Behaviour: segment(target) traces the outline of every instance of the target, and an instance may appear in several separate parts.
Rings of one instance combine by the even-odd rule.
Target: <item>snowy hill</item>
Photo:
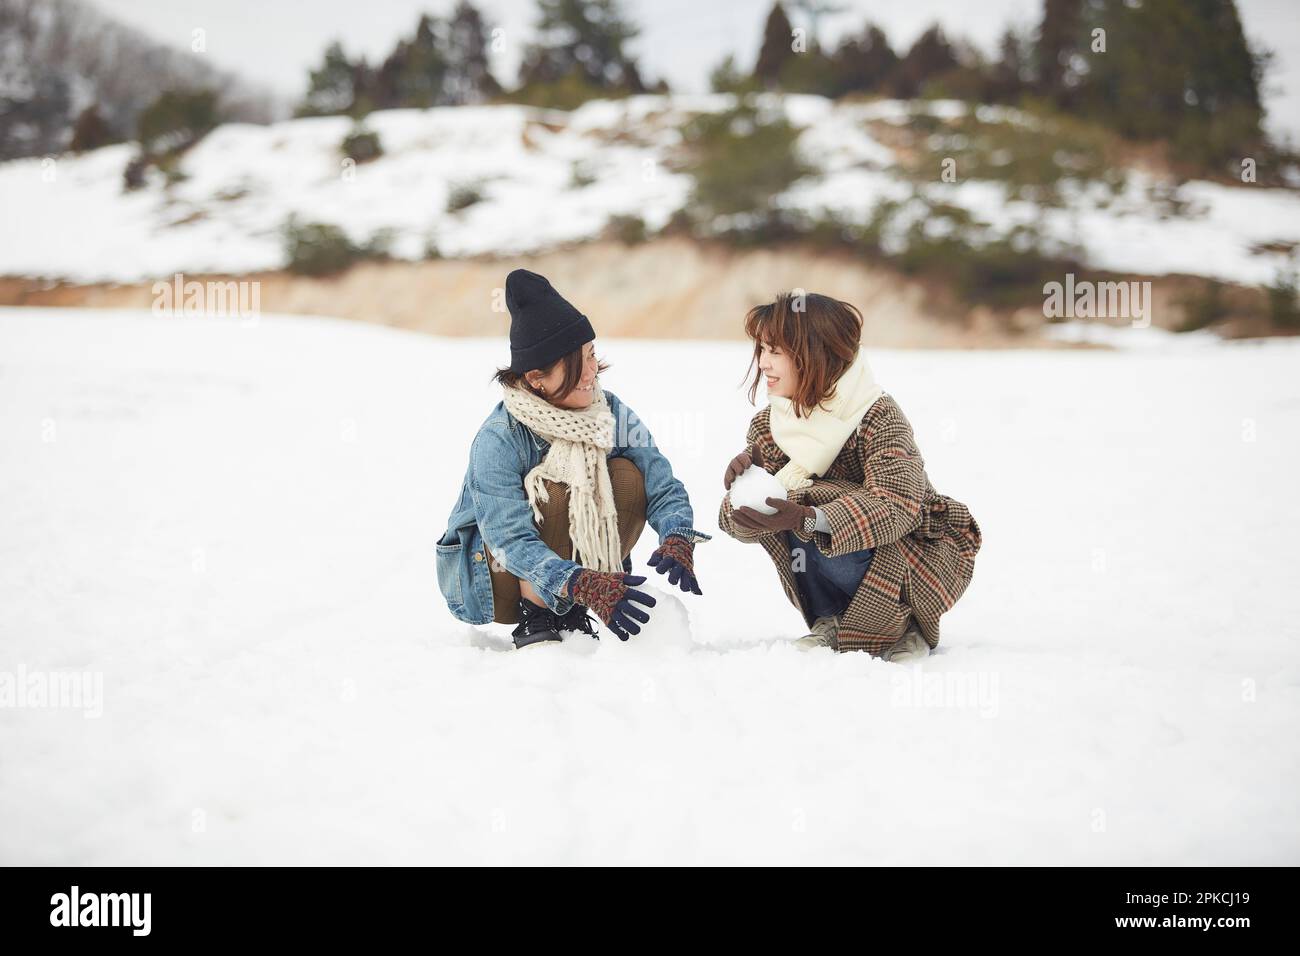
[[[801,629],[759,550],[720,536],[697,552],[704,597],[684,599],[689,626],[665,603],[657,632],[623,645],[609,638],[514,654],[502,628],[472,629],[447,615],[434,584],[433,546],[458,488],[470,436],[495,400],[486,375],[501,357],[501,341],[443,340],[339,321],[264,317],[257,323],[47,310],[0,310],[0,675],[100,674],[100,710],[0,706],[0,861],[11,863],[490,862],[1275,863],[1300,861],[1297,631],[1292,593],[1300,507],[1287,492],[1300,465],[1297,345],[1160,345],[1127,352],[876,352],[876,375],[910,415],[936,488],[969,503],[986,535],[970,592],[945,620],[941,652],[914,671],[861,656],[795,652],[784,643]],[[641,412],[690,490],[702,530],[713,530],[722,470],[752,412],[736,385],[748,359],[745,344],[604,341],[605,384]],[[661,388],[667,359],[688,389]],[[640,567],[652,548],[648,534],[633,555]]]
[[[381,159],[345,169],[339,148],[352,123],[343,117],[303,119],[262,126],[231,124],[220,127],[182,158],[175,183],[156,170],[143,190],[123,194],[122,174],[134,147],[122,145],[55,161],[30,160],[0,164],[0,201],[7,227],[0,240],[0,275],[49,277],[85,281],[135,281],[185,272],[246,273],[280,268],[285,262],[281,229],[289,216],[340,225],[358,243],[391,229],[396,256],[421,259],[431,245],[443,256],[519,253],[597,237],[614,216],[638,215],[654,233],[688,202],[691,182],[678,168],[681,123],[694,112],[723,110],[734,102],[728,96],[648,96],[591,103],[568,114],[509,105],[380,112],[367,119],[385,149]],[[1126,273],[1204,275],[1251,284],[1272,282],[1286,260],[1281,252],[1257,252],[1259,246],[1300,242],[1300,191],[1188,182],[1170,197],[1150,174],[1134,170],[1116,196],[1079,183],[1056,209],[1007,197],[997,178],[909,182],[889,130],[964,118],[968,109],[955,102],[834,102],[817,97],[791,96],[765,102],[803,130],[797,147],[817,172],[794,184],[779,202],[789,209],[865,222],[881,200],[908,203],[916,194],[967,210],[996,237],[1018,224],[1038,222],[1049,240],[1078,245],[1088,266]],[[975,117],[987,127],[1032,125],[1032,119],[1010,110],[981,106]],[[447,200],[458,187],[477,189],[483,201],[449,213]]]

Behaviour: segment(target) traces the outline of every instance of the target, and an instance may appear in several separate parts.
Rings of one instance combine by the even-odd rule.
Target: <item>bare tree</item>
[[[76,119],[92,106],[113,136],[126,139],[134,134],[136,116],[165,90],[217,90],[221,114],[227,119],[265,123],[281,113],[271,96],[190,52],[165,47],[78,0],[0,0],[0,159],[59,151],[69,144]]]

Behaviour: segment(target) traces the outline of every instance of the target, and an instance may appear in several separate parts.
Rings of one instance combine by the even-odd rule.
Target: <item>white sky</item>
[[[308,68],[318,63],[326,43],[338,38],[352,55],[363,54],[373,61],[389,53],[397,37],[411,33],[420,12],[447,14],[455,0],[110,0],[89,0],[97,6],[164,42],[188,48],[195,28],[206,31],[207,52],[218,65],[232,69],[288,97],[296,98],[305,86]],[[624,7],[643,30],[634,47],[648,78],[666,77],[675,90],[705,90],[709,70],[729,52],[748,67],[755,57],[770,0],[624,0]],[[848,12],[823,19],[823,41],[858,28],[867,17],[882,25],[895,48],[907,45],[929,24],[937,21],[953,36],[964,36],[990,50],[1006,24],[1035,25],[1041,12],[1041,0],[836,0]],[[1300,140],[1300,3],[1295,0],[1237,0],[1250,41],[1276,51],[1276,62],[1266,90],[1270,127]],[[531,38],[536,8],[534,0],[478,0],[477,5],[493,25],[503,28],[506,48],[494,65],[499,78],[511,83],[521,47]]]

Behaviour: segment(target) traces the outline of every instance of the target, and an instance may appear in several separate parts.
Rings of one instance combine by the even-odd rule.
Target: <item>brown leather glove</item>
[[[724,477],[724,488],[729,490],[734,480],[752,464],[762,468],[763,462],[757,446],[751,446],[741,453],[734,457],[728,465]]]
[[[750,507],[735,508],[732,513],[735,523],[745,529],[760,532],[793,531],[802,529],[806,517],[816,515],[812,507],[781,499],[769,497],[765,500],[768,506],[776,509],[776,514],[765,515]]]

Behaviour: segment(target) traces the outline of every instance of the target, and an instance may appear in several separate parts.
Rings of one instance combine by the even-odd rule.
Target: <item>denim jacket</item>
[[[559,556],[542,542],[524,488],[524,477],[543,460],[550,445],[509,414],[502,401],[495,407],[475,436],[460,496],[448,520],[448,528],[436,546],[438,584],[452,614],[459,620],[478,625],[494,620],[491,575],[484,551],[485,540],[494,561],[499,561],[510,574],[528,581],[553,612],[565,614],[573,605],[567,586],[578,564]],[[611,392],[604,391],[615,421],[614,444],[607,457],[626,457],[642,472],[646,488],[646,519],[662,541],[673,533],[697,542],[711,537],[692,529],[693,515],[686,490],[638,417]]]

